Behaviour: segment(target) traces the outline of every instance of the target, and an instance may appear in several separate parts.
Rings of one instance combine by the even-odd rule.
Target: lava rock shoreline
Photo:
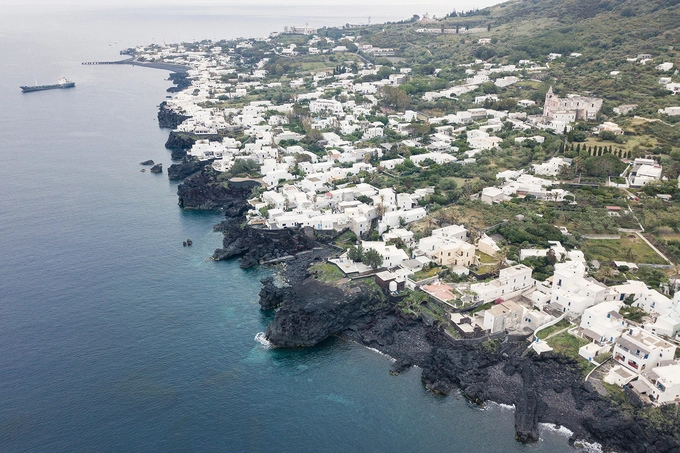
[[[391,372],[396,374],[415,365],[422,369],[421,380],[430,391],[447,395],[457,390],[476,405],[490,401],[515,406],[515,438],[521,442],[537,442],[539,422],[564,426],[574,433],[570,442],[580,439],[601,444],[605,450],[637,452],[680,452],[678,423],[660,424],[625,410],[597,393],[589,383],[584,383],[581,369],[574,360],[550,353],[539,356],[527,350],[527,342],[522,338],[491,341],[452,340],[439,325],[430,325],[419,318],[405,315],[396,308],[398,300],[375,290],[375,286],[347,279],[337,283],[323,282],[309,270],[310,264],[323,261],[337,252],[330,244],[334,236],[307,229],[267,230],[246,226],[247,201],[258,181],[247,181],[224,184],[217,180],[217,174],[208,164],[178,186],[179,205],[186,209],[222,209],[227,219],[214,227],[225,234],[223,248],[215,250],[213,260],[241,258],[241,268],[263,264],[278,264],[277,276],[263,279],[260,300],[262,310],[276,310],[274,318],[266,330],[266,338],[276,347],[305,347],[317,344],[332,336],[340,336],[378,350],[396,359]],[[664,411],[675,411],[672,406]]]
[[[266,337],[274,347],[303,347],[315,345],[331,336],[340,336],[380,351],[396,359],[391,372],[396,374],[415,365],[422,369],[421,379],[428,390],[445,395],[458,391],[473,403],[480,404],[491,401],[514,406],[516,439],[522,443],[539,441],[538,424],[543,423],[564,426],[573,432],[570,443],[580,440],[600,443],[605,450],[640,452],[679,452],[678,431],[676,424],[657,427],[650,420],[625,412],[611,401],[600,396],[590,384],[583,382],[583,375],[578,363],[570,358],[550,353],[539,356],[532,351],[528,352],[526,339],[508,337],[501,340],[453,340],[437,325],[431,326],[419,318],[406,316],[396,308],[396,300],[381,293],[377,294],[367,285],[342,283],[338,285],[323,282],[307,271],[309,265],[330,255],[331,250],[323,249],[314,255],[300,255],[279,268],[279,283],[272,277],[263,280],[260,303],[263,310],[276,309],[275,318],[266,329]]]

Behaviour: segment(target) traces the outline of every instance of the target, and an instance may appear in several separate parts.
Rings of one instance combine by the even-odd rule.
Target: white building
[[[486,302],[490,302],[499,299],[507,300],[517,296],[528,290],[533,288],[535,284],[535,280],[531,277],[532,269],[524,265],[518,265],[500,270],[498,278],[488,283],[478,283],[470,285],[470,290],[477,294],[477,299]]]
[[[383,242],[379,241],[362,241],[362,246],[365,251],[372,249],[376,251],[382,257],[383,261],[382,267],[391,268],[399,265],[403,262],[409,259],[408,255],[403,250],[391,245],[387,245]]]
[[[633,187],[641,187],[650,182],[661,180],[662,172],[662,166],[656,163],[655,159],[637,158],[634,161],[628,177],[629,184]]]
[[[495,305],[484,312],[483,329],[488,331],[492,334],[506,330],[510,331],[518,329],[522,323],[524,308],[514,301],[506,301]]]
[[[586,273],[585,265],[581,262],[577,261],[570,261],[568,262],[555,264],[555,272],[553,278],[552,292],[550,304],[554,306],[564,313],[567,313],[569,317],[574,318],[581,316],[587,308],[602,302],[615,299],[615,293],[603,284],[591,278],[585,277]]]
[[[436,260],[439,265],[450,267],[460,266],[469,267],[476,263],[475,247],[471,244],[457,239],[451,239],[439,246],[436,257]]]
[[[500,188],[492,187],[487,187],[482,190],[481,201],[487,204],[500,203],[504,202],[505,196],[504,192]]]
[[[631,328],[618,339],[615,344],[613,354],[615,360],[635,372],[640,373],[646,370],[663,365],[669,361],[673,360],[676,348],[673,344],[645,331],[638,328]]]
[[[567,159],[559,157],[554,157],[549,160],[541,164],[533,164],[534,169],[534,173],[538,175],[553,176],[557,176],[563,166],[571,166],[571,159]]]
[[[598,304],[586,309],[582,315],[580,325],[583,336],[599,343],[612,343],[620,337],[627,327],[627,324],[619,311],[623,303],[616,301],[609,301]]]
[[[660,405],[680,402],[680,364],[674,363],[663,366],[656,367],[642,376],[636,381],[632,383],[632,387],[641,398],[643,402],[647,402],[644,397],[646,396],[652,403]]]
[[[334,115],[339,116],[343,115],[343,110],[342,105],[339,101],[330,99],[317,99],[311,101],[309,105],[310,111],[311,113],[315,113],[328,112]]]
[[[382,219],[379,223],[379,227],[378,229],[380,235],[389,228],[397,227],[403,225],[425,218],[426,212],[424,208],[421,207],[409,210],[402,210],[387,212],[383,215]]]

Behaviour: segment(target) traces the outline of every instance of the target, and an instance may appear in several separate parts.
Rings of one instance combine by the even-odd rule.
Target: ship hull
[[[20,86],[22,92],[29,92],[49,90],[54,89],[58,89],[71,88],[75,87],[75,82],[71,82],[63,84],[48,85],[36,86]]]

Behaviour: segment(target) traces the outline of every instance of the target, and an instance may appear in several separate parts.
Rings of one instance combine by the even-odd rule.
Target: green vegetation
[[[567,319],[563,319],[556,324],[540,331],[535,335],[542,340],[554,333],[569,327],[572,324]]]
[[[317,263],[310,267],[310,273],[314,274],[318,280],[329,283],[333,283],[338,281],[344,278],[343,272],[334,264],[323,262],[325,263]]]
[[[351,230],[347,230],[337,237],[334,242],[334,245],[343,248],[347,250],[356,244],[357,238],[355,234]]]
[[[449,314],[441,307],[435,303],[432,303],[428,295],[420,291],[409,291],[406,296],[399,303],[397,307],[401,312],[408,316],[420,317],[429,322],[430,320],[442,326],[449,334],[453,338],[459,338],[460,334],[452,325],[450,321]]]
[[[351,246],[348,250],[348,258],[355,262],[360,262],[375,269],[383,265],[383,258],[376,250],[372,249],[364,250],[362,244],[357,246]]]
[[[637,322],[641,322],[644,316],[648,315],[642,308],[623,305],[619,312],[624,318],[630,321]]]
[[[381,255],[374,249],[370,249],[363,254],[362,262],[368,266],[374,269],[379,268],[383,263],[383,259]]]
[[[442,267],[431,264],[433,265],[423,267],[423,269],[413,274],[412,279],[417,282],[422,280],[436,276],[442,271]]]
[[[583,250],[588,259],[593,260],[598,260],[602,262],[621,261],[627,261],[636,263],[655,264],[667,264],[664,260],[640,238],[636,235],[631,234],[623,237],[617,240],[600,239],[594,240],[587,240],[583,245]]]
[[[571,358],[577,360],[583,360],[578,354],[579,348],[591,342],[574,336],[566,332],[560,334],[547,340],[548,344],[554,349],[554,352]]]

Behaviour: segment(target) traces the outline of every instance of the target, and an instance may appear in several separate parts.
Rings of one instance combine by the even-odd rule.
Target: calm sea
[[[139,161],[150,159],[169,165],[169,154],[163,147],[168,132],[158,128],[155,115],[169,85],[166,72],[127,66],[80,66],[81,61],[115,59],[122,48],[154,42],[257,35],[289,25],[357,22],[365,16],[392,20],[424,12],[403,6],[388,13],[377,6],[352,15],[338,5],[323,9],[302,7],[200,11],[178,10],[95,11],[45,15],[4,15],[0,17],[0,328],[0,452],[121,451],[256,451],[269,452],[335,451],[570,452],[565,435],[543,429],[541,443],[527,447],[514,443],[512,410],[495,405],[482,410],[456,397],[441,398],[424,391],[417,369],[395,378],[389,375],[390,358],[338,339],[304,351],[273,351],[254,340],[270,320],[257,306],[258,283],[268,270],[241,270],[236,262],[214,262],[206,260],[222,240],[211,228],[221,217],[213,213],[182,212],[177,206],[176,185],[163,176],[140,172]],[[18,84],[50,83],[62,74],[76,81],[76,89],[21,94]],[[193,248],[181,246],[186,238],[193,239]]]

